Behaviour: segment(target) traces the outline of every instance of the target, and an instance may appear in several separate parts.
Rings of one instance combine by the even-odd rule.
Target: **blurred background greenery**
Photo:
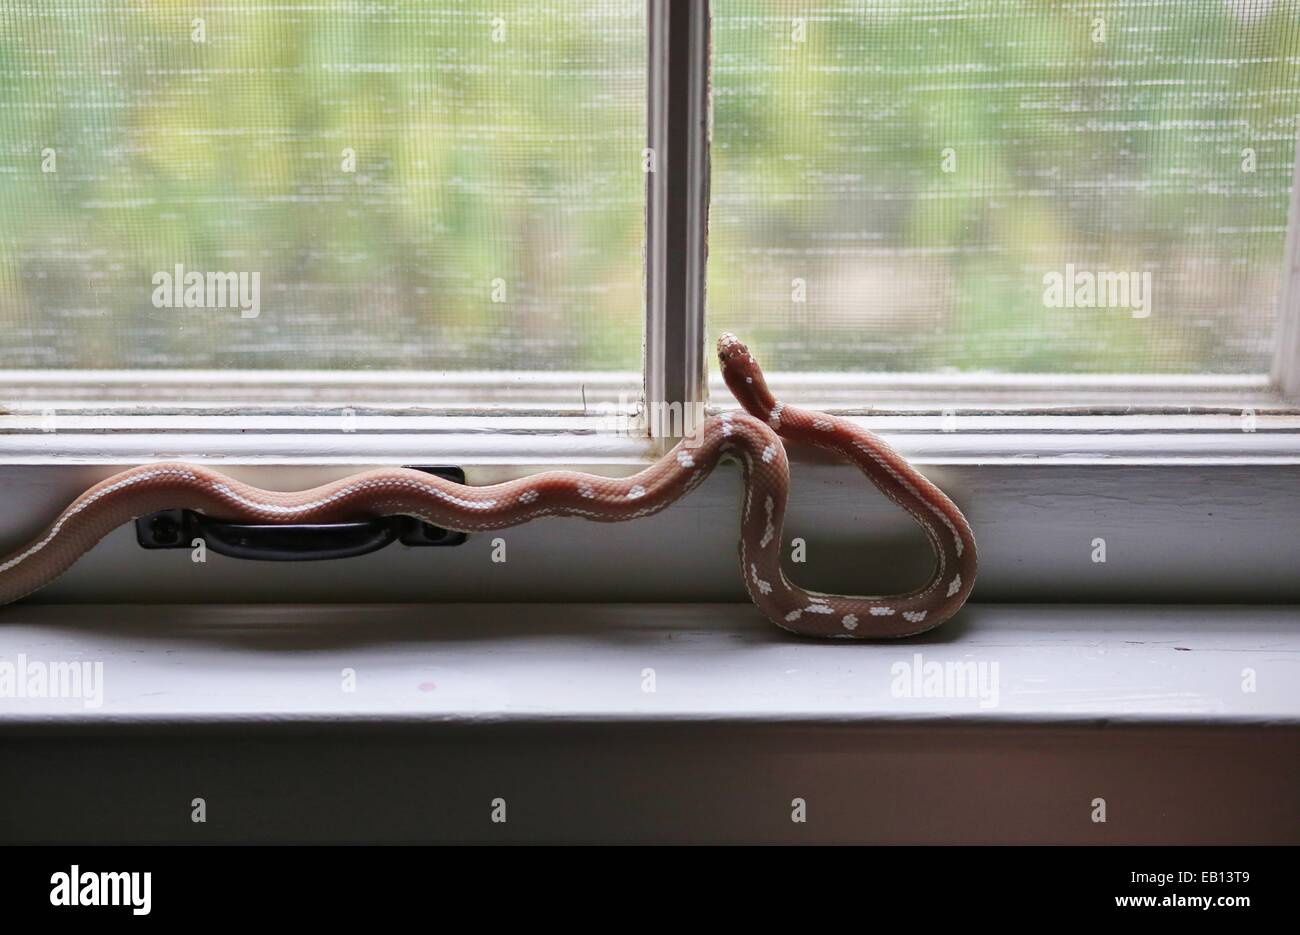
[[[730,329],[751,336],[766,360],[786,370],[1194,373],[1260,373],[1270,369],[1300,98],[1300,7],[1292,0],[948,0],[893,0],[869,3],[716,0],[714,27],[715,114],[709,282],[710,332]],[[1151,315],[1135,319],[1131,309],[1046,309],[1043,276],[1068,264],[1079,270],[1151,273]],[[796,301],[794,281],[803,280],[804,302]]]
[[[335,0],[224,4],[66,0],[57,4],[0,3],[0,367],[78,367],[498,369],[638,368],[641,350],[646,38],[643,0],[397,0],[361,3]],[[242,320],[238,311],[154,308],[152,276],[179,263],[187,270],[261,272],[260,317]],[[41,173],[43,149],[56,152],[57,173]],[[345,149],[355,153],[355,172],[344,171]],[[195,41],[195,17],[203,18],[204,41]]]
[[[230,4],[77,0],[40,4],[0,1],[0,368],[250,368],[634,370],[641,366],[646,16],[643,0],[320,0]],[[713,173],[708,295],[710,333],[729,328],[751,338],[773,370],[1256,373],[1269,368],[1300,101],[1300,0],[839,0],[715,0]],[[1152,273],[1151,317],[1135,319],[1127,309],[1045,309],[1042,276],[1069,263],[1081,269]],[[188,270],[261,271],[261,313],[152,307],[152,275],[180,263]],[[50,149],[58,171],[41,171]]]

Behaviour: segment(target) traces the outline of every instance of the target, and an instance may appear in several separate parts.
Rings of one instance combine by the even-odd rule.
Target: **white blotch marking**
[[[768,444],[762,452],[761,458],[764,463],[771,463],[776,453],[776,449],[774,444]]]
[[[921,622],[926,618],[928,611],[923,610],[921,611],[914,611],[904,612],[903,615],[905,619],[911,622]]]
[[[774,508],[774,502],[771,496],[767,496],[765,500],[765,509],[767,518],[764,533],[759,543],[760,548],[766,548],[773,540],[775,533],[774,525],[772,521]]]
[[[595,492],[589,483],[579,483],[577,487],[578,492],[583,498],[592,499],[595,497]]]
[[[635,485],[629,491],[627,495],[627,499],[637,499],[645,495],[645,488],[641,485]]]
[[[946,595],[950,597],[959,591],[962,585],[962,579],[960,573],[954,577],[949,586]]]
[[[756,564],[751,563],[751,576],[754,583],[758,588],[761,593],[765,595],[771,593],[772,588],[770,583],[760,578],[757,571]]]
[[[870,613],[875,616],[888,616],[892,615],[896,612],[892,607],[877,605],[870,608]]]
[[[784,619],[788,622],[792,622],[799,619],[804,611],[796,609],[786,614]]]
[[[539,496],[538,490],[532,489],[526,491],[520,495],[519,502],[525,504],[531,503],[537,500]]]
[[[834,613],[834,610],[829,606],[823,603],[813,603],[804,609],[806,612],[825,615]]]
[[[773,428],[780,429],[780,421],[781,413],[784,408],[784,403],[777,402],[769,418],[769,422]]]
[[[842,618],[842,624],[846,629],[851,631],[857,628],[858,622],[856,615],[848,614]]]
[[[831,422],[825,419],[816,419],[813,423],[813,428],[819,430],[829,430],[832,426]]]
[[[685,450],[677,451],[676,459],[682,468],[690,468],[694,467],[694,461],[690,454]]]

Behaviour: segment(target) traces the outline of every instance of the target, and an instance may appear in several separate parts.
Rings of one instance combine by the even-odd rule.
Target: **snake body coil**
[[[822,637],[878,638],[907,636],[936,627],[961,609],[973,586],[977,565],[975,541],[963,514],[949,498],[878,437],[844,419],[779,403],[769,391],[758,364],[743,343],[726,333],[717,347],[725,381],[746,411],[709,417],[694,440],[683,442],[650,467],[628,478],[612,478],[573,472],[548,472],[492,486],[470,487],[410,469],[375,469],[301,492],[273,492],[254,487],[198,465],[168,462],[143,465],[118,473],[84,492],[35,540],[0,562],[0,604],[15,601],[53,581],[110,531],[139,516],[166,509],[190,509],[223,520],[250,523],[331,523],[388,515],[410,515],[447,529],[472,533],[512,527],[542,516],[575,516],[602,522],[619,522],[657,513],[697,487],[724,457],[740,460],[745,474],[739,555],[745,583],[754,604],[776,625],[799,634]],[[788,495],[789,469],[782,439],[831,449],[855,464],[882,492],[911,515],[926,532],[938,559],[930,581],[913,591],[884,597],[833,595],[807,591],[789,581],[781,568],[782,528]]]

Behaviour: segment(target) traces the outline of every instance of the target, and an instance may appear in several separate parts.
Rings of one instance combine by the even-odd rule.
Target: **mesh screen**
[[[639,368],[641,351],[646,39],[644,0],[502,0],[470,2],[306,0],[201,4],[52,0],[0,5],[0,368]]]
[[[1055,0],[904,0],[816,2],[716,0],[714,11],[714,121],[709,293],[710,333],[729,328],[752,338],[772,368],[785,370],[1196,373],[1256,373],[1268,370],[1273,346],[1300,96],[1300,5],[1292,0],[1116,0],[1084,3]]]

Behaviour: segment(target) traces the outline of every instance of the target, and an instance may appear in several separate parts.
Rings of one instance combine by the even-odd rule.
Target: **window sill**
[[[538,722],[720,722],[882,725],[907,723],[1020,724],[1300,725],[1300,684],[1292,676],[1300,657],[1300,608],[970,605],[959,618],[927,636],[901,643],[830,643],[798,639],[770,625],[748,604],[434,605],[19,605],[3,610],[0,659],[102,661],[103,702],[94,708],[77,699],[0,698],[0,723],[86,725],[105,723],[411,721],[450,724]],[[924,667],[900,682],[900,670],[917,666],[977,666],[978,682],[926,687]],[[345,690],[347,670],[355,672],[355,691]],[[1242,689],[1247,668],[1255,689]]]
[[[1250,844],[1300,843],[1295,777],[1300,771],[1300,690],[1293,676],[1300,648],[1296,608],[972,606],[936,634],[901,644],[829,644],[800,640],[771,627],[747,605],[559,605],[12,607],[2,613],[0,657],[105,661],[104,706],[7,700],[0,707],[0,800],[17,805],[0,822],[0,835],[8,842],[608,842]],[[998,664],[999,702],[981,710],[978,695],[901,696],[895,666]],[[344,693],[345,669],[356,673],[356,692]],[[1242,691],[1245,669],[1253,670],[1256,692]],[[191,821],[199,797],[208,821]]]

